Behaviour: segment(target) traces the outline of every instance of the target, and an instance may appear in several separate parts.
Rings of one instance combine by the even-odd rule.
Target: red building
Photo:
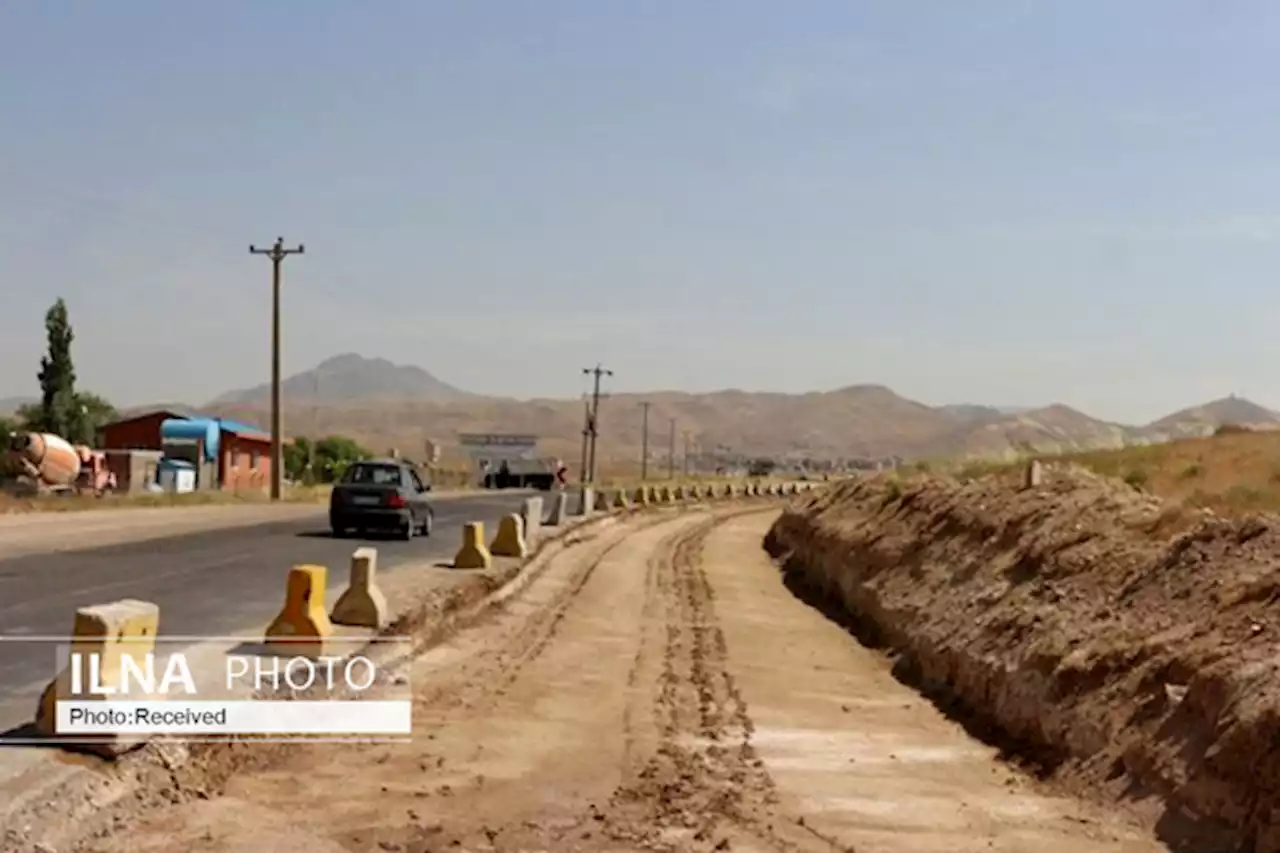
[[[101,428],[101,445],[103,449],[139,449],[160,451],[165,448],[160,426],[167,420],[207,421],[216,424],[218,436],[217,483],[220,488],[230,490],[267,488],[271,477],[271,437],[256,427],[227,420],[167,410],[158,410],[111,423]]]

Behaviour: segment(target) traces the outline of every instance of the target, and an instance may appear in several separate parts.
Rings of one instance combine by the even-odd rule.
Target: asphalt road
[[[407,542],[391,538],[331,538],[323,508],[313,518],[210,531],[72,552],[32,555],[0,560],[0,637],[68,635],[77,607],[134,597],[159,604],[161,635],[222,636],[266,625],[280,608],[287,569],[298,563],[314,563],[329,566],[331,584],[343,585],[351,552],[364,543],[378,547],[380,573],[408,564],[450,559],[459,547],[462,524],[480,519],[491,532],[502,515],[518,510],[525,493],[509,492],[450,498],[435,503],[435,528],[431,536]],[[0,641],[0,731],[27,720],[11,720],[10,700],[53,677],[55,645]]]

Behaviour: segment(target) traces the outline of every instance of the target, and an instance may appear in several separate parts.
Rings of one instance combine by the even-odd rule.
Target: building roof
[[[136,412],[128,417],[117,420],[104,426],[109,427],[133,422],[163,414],[167,419],[190,420],[210,420],[218,423],[221,430],[240,437],[264,439],[268,438],[268,433],[259,427],[198,412],[184,407],[176,406]]]

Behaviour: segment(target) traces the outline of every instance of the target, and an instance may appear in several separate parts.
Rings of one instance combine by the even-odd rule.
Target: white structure
[[[503,461],[530,460],[537,458],[538,437],[536,435],[491,433],[493,434],[462,434],[458,436],[460,446],[470,455],[473,465],[473,472],[478,479],[491,471],[497,472]]]

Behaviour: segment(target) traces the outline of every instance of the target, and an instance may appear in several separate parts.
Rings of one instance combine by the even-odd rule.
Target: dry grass
[[[1045,461],[1074,463],[1100,474],[1122,480],[1134,487],[1187,507],[1207,508],[1224,515],[1234,515],[1261,510],[1280,512],[1280,432],[1233,430],[1212,437],[1181,440],[1162,444],[1043,457]],[[1021,463],[972,463],[958,470],[962,476],[976,476],[1007,471]]]

